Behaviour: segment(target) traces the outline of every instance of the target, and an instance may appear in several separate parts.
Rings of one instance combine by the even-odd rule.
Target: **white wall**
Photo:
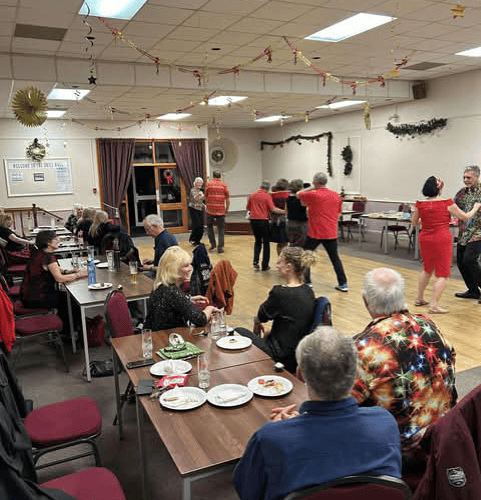
[[[221,137],[217,139],[217,133],[214,129],[209,131],[209,144],[218,143],[222,144],[223,138],[234,143],[236,150],[235,161],[231,164],[229,158],[226,159],[227,167],[220,168],[223,172],[223,179],[228,184],[231,196],[231,200],[230,211],[240,211],[245,210],[248,195],[259,187],[262,178],[262,171],[261,154],[259,146],[260,140],[260,134],[259,130],[253,129],[221,129]],[[212,163],[209,170],[213,169]]]
[[[26,158],[26,148],[36,137],[44,146],[48,140],[47,158],[62,157],[70,157],[72,162],[74,194],[70,195],[14,197],[7,197],[5,169],[1,166],[0,180],[0,206],[8,208],[12,207],[27,207],[35,203],[41,208],[51,211],[58,211],[69,210],[75,202],[79,202],[86,206],[100,206],[96,146],[95,139],[100,137],[129,138],[142,138],[146,139],[157,138],[207,138],[207,128],[203,127],[198,130],[183,130],[179,132],[175,126],[161,125],[154,123],[143,123],[122,131],[110,131],[94,130],[72,122],[59,120],[47,120],[43,126],[36,128],[27,128],[12,119],[0,119],[0,158]],[[93,127],[113,129],[124,126],[123,122],[89,122],[89,127]],[[92,193],[94,188],[98,190],[96,194]]]
[[[448,125],[434,134],[408,139],[398,139],[385,129],[389,118],[395,111],[395,105],[372,109],[372,130],[365,130],[362,110],[343,114],[338,114],[304,123],[272,127],[263,130],[262,139],[273,142],[282,140],[297,134],[312,136],[329,131],[334,132],[332,155],[333,175],[328,184],[332,189],[340,190],[343,185],[347,193],[360,193],[372,200],[413,201],[421,197],[420,191],[426,178],[431,175],[438,175],[445,180],[445,195],[452,196],[462,185],[462,171],[466,164],[480,164],[481,134],[481,70],[440,78],[428,82],[428,98],[398,105],[399,123],[415,123],[433,118],[448,118]],[[316,171],[326,171],[327,139],[323,139],[313,144],[304,141],[301,146],[294,143],[273,149],[267,147],[262,153],[262,166],[264,177],[272,181],[282,177],[292,178],[299,177],[310,181]],[[349,178],[343,175],[342,149],[347,143],[349,137],[354,155],[354,173]]]

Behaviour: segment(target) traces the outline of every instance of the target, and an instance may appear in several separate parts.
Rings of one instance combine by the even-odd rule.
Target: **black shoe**
[[[266,266],[268,267],[264,267],[263,266],[262,271],[267,271],[271,269],[270,266]]]
[[[224,253],[224,249],[223,248],[219,248],[217,251],[218,254],[220,254]]]
[[[455,297],[461,298],[474,299],[479,299],[480,297],[480,293],[478,292],[472,292],[469,290],[464,291],[466,292],[461,292],[455,293]]]
[[[260,268],[259,264],[255,263],[254,262],[253,266],[255,270],[260,270]]]
[[[210,247],[209,250],[210,251],[212,251],[216,249],[216,245],[214,245]]]

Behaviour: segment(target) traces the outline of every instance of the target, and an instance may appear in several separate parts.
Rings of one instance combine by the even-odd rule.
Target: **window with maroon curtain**
[[[204,178],[204,140],[172,140],[171,143],[174,156],[180,175],[184,182],[188,193],[193,186],[193,182],[196,177]]]
[[[110,217],[116,219],[116,209],[119,209],[132,174],[132,162],[134,151],[135,139],[123,139],[101,138],[97,140],[100,162],[100,169],[103,186],[103,194],[104,210],[108,212]]]

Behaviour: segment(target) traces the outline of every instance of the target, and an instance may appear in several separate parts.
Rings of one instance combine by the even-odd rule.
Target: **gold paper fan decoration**
[[[34,87],[28,87],[17,92],[12,102],[12,108],[16,118],[20,123],[28,127],[34,127],[42,125],[45,121],[47,117],[47,100],[43,92]]]

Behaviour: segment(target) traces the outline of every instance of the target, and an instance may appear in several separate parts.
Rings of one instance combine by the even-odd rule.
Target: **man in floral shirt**
[[[417,446],[427,427],[437,421],[455,404],[457,397],[455,386],[455,352],[440,332],[432,320],[422,315],[412,315],[406,309],[404,293],[404,281],[400,274],[393,270],[385,268],[379,268],[368,273],[365,278],[363,296],[366,307],[373,319],[363,332],[355,336],[354,340],[358,350],[358,373],[352,394],[361,406],[380,406],[390,411],[397,421],[400,433],[403,456],[403,462],[415,461],[419,458]]]
[[[455,293],[455,296],[461,298],[469,298],[480,299],[481,277],[481,271],[478,263],[478,259],[481,254],[481,214],[479,211],[468,221],[459,221],[459,235],[457,249],[457,264],[463,278],[467,287],[467,291]],[[473,165],[465,167],[463,178],[466,187],[459,190],[454,199],[455,203],[464,211],[470,211],[476,202],[481,202],[480,170],[478,166]]]

